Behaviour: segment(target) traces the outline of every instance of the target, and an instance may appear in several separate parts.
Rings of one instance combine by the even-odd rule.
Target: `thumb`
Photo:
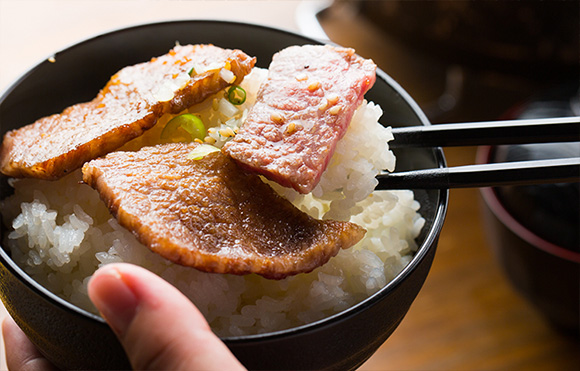
[[[142,268],[128,264],[109,264],[99,269],[93,276],[88,286],[89,296],[122,343],[133,367],[140,370],[155,369],[188,370],[238,370],[243,368],[229,350],[211,330],[205,319],[193,303],[174,287],[156,275]]]

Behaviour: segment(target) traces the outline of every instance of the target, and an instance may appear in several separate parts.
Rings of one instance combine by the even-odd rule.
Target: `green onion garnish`
[[[212,145],[206,144],[199,144],[193,151],[188,154],[187,159],[193,160],[197,160],[201,159],[211,153],[220,151],[220,149]]]
[[[196,139],[203,140],[207,135],[207,131],[201,119],[197,116],[192,114],[186,113],[172,118],[165,126],[161,134],[161,139],[166,140],[170,140],[174,142],[188,142],[193,141]]]
[[[243,104],[246,100],[246,91],[242,88],[240,86],[234,85],[229,88],[227,92],[227,97],[228,101],[234,105],[239,105]]]

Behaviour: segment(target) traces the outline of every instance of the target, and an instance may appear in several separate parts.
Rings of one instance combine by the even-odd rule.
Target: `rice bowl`
[[[271,54],[287,45],[314,43],[318,41],[288,32],[244,23],[212,21],[178,21],[143,25],[115,31],[84,41],[56,54],[57,63],[42,62],[23,77],[0,98],[0,113],[3,133],[23,123],[58,110],[82,99],[89,99],[109,75],[119,68],[161,54],[177,40],[190,43],[210,42],[227,47],[238,47],[257,57],[265,68]],[[253,335],[223,336],[224,342],[248,368],[279,369],[328,368],[353,369],[370,357],[398,326],[421,287],[430,267],[445,214],[448,191],[414,190],[414,196],[421,206],[420,213],[426,222],[416,240],[416,252],[409,255],[410,262],[389,282],[373,294],[337,313],[290,329]],[[109,328],[101,318],[64,300],[41,286],[16,264],[4,243],[0,253],[2,284],[0,292],[8,311],[36,345],[56,364],[63,368],[116,369],[127,367],[126,356]],[[378,81],[368,95],[369,101],[377,102],[385,111],[382,122],[393,122],[395,126],[428,125],[428,121],[418,107],[399,85],[382,71],[378,71]],[[442,150],[432,149],[397,149],[397,170],[446,166]],[[51,89],[55,92],[31,107],[26,98],[31,92]],[[1,199],[13,192],[3,179]],[[124,44],[125,52],[118,55],[115,45]],[[332,346],[319,347],[332,339]],[[67,180],[75,184],[73,176]],[[412,200],[412,209],[418,206]],[[322,274],[322,280],[330,278]]]
[[[365,101],[357,111],[345,136],[338,144],[334,155],[320,182],[311,194],[305,195],[270,182],[271,186],[312,217],[352,221],[368,229],[366,237],[353,248],[343,250],[327,264],[311,272],[280,280],[268,280],[261,277],[212,274],[174,264],[152,252],[143,245],[111,215],[95,190],[82,183],[80,170],[57,181],[48,181],[27,179],[11,180],[15,193],[1,202],[5,227],[11,231],[3,243],[8,246],[14,259],[30,276],[54,293],[87,311],[98,314],[88,297],[87,284],[94,271],[102,265],[115,262],[128,262],[145,267],[172,283],[197,305],[217,334],[223,337],[255,334],[283,330],[316,321],[346,309],[378,291],[397,275],[410,260],[417,247],[415,241],[425,221],[417,211],[420,206],[410,191],[374,191],[377,182],[375,176],[383,169],[394,170],[395,157],[388,147],[388,141],[393,139],[389,129],[378,123],[383,111],[378,105]],[[201,103],[190,108],[188,112],[199,116],[209,129],[207,141],[220,148],[242,124],[248,110],[255,100],[258,89],[268,71],[257,67],[240,85],[247,93],[246,103],[236,107],[225,99],[223,91]],[[164,126],[174,116],[166,115],[149,131],[125,145],[121,150],[137,150],[142,147],[159,143]]]

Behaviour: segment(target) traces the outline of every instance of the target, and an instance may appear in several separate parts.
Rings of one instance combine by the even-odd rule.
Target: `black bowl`
[[[579,183],[564,183],[484,188],[480,189],[484,222],[491,249],[513,287],[559,331],[577,336],[580,332],[580,234],[578,229],[580,204]],[[580,146],[579,142],[517,145],[490,147],[479,147],[477,155],[477,163],[483,163],[533,160],[577,156]]]
[[[276,51],[290,45],[317,44],[322,42],[289,32],[250,24],[215,21],[177,21],[143,25],[106,33],[79,43],[55,54],[56,63],[44,61],[29,71],[4,93],[0,101],[0,133],[28,124],[43,116],[58,112],[72,104],[92,99],[113,73],[125,66],[149,60],[153,56],[165,54],[177,42],[183,44],[209,43],[228,48],[238,48],[258,58],[258,66],[267,67]],[[417,190],[415,196],[422,206],[420,212],[427,222],[418,240],[420,247],[409,265],[388,285],[364,301],[336,315],[301,327],[267,334],[224,338],[226,344],[249,369],[354,369],[368,359],[399,325],[419,291],[429,271],[445,216],[448,199],[448,191]],[[0,293],[8,311],[42,353],[58,366],[65,369],[120,369],[129,367],[125,353],[112,332],[102,319],[66,302],[39,285],[12,261],[8,252],[0,248]],[[366,97],[381,105],[385,112],[383,124],[395,126],[430,125],[425,115],[403,89],[382,71],[378,71],[378,80]],[[407,149],[397,152],[399,170],[446,166],[442,149]],[[0,197],[5,198],[10,191],[5,177],[0,182]]]

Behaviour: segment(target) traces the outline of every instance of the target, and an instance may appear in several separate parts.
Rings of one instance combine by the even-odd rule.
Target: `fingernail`
[[[130,288],[125,282],[120,271],[113,267],[105,267],[98,271],[90,282],[90,288],[89,293],[91,299],[103,317],[118,335],[123,335],[126,331],[136,313],[137,307],[139,303],[138,299]]]

